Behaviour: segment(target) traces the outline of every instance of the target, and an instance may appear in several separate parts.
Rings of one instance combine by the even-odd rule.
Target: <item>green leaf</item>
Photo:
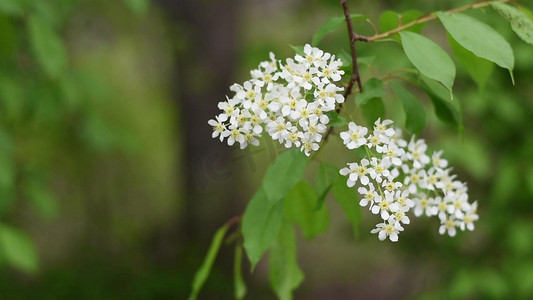
[[[339,17],[333,17],[329,19],[317,30],[312,39],[312,41],[311,45],[313,46],[317,46],[324,36],[338,29],[340,25],[344,23],[345,19],[344,15]],[[366,16],[358,14],[352,14],[351,17],[353,19],[366,19]]]
[[[383,32],[384,32],[392,30],[398,27],[399,25],[399,17],[398,13],[390,10],[387,10],[380,15],[379,20],[379,27],[382,33]]]
[[[372,127],[374,123],[378,118],[382,118],[384,116],[385,112],[385,108],[383,102],[381,98],[373,98],[369,100],[368,99],[367,103],[362,105],[361,107],[363,116],[367,122],[368,126]]]
[[[24,88],[23,90],[24,85],[19,78],[12,78],[15,76],[4,76],[3,73],[0,77],[0,99],[2,99],[2,105],[4,109],[4,113],[3,118],[9,120],[21,120],[23,117],[25,105]]]
[[[278,234],[281,226],[283,214],[283,200],[276,203],[271,203],[268,199],[263,186],[254,196],[248,205],[245,211],[242,222],[242,232],[244,240],[244,247],[251,264],[252,270],[268,248],[272,245]]]
[[[38,265],[38,256],[31,238],[23,231],[14,227],[2,224],[0,227],[0,252],[7,262],[12,266],[26,272],[33,272],[37,271]]]
[[[270,279],[271,286],[280,300],[292,300],[292,291],[300,285],[304,278],[303,272],[301,270],[298,265],[296,257],[296,245],[294,232],[290,224],[284,223],[281,229],[278,237],[271,250],[269,255]]]
[[[303,56],[305,56],[304,49],[303,51],[304,47],[305,46],[296,46],[290,45],[290,47],[294,50],[296,54]]]
[[[16,174],[16,168],[15,161],[13,157],[13,143],[12,139],[7,132],[0,128],[0,188],[5,189],[10,189],[14,186],[15,182]]]
[[[124,0],[126,5],[128,6],[130,10],[139,15],[141,15],[145,14],[148,8],[148,6],[149,2],[146,0]]]
[[[466,49],[474,53],[475,55],[493,62],[501,67],[510,70],[511,77],[514,64],[514,57],[512,49],[508,42],[498,33],[491,27],[469,16],[463,14],[457,13],[452,14],[443,12],[438,12],[437,14],[440,21],[451,36],[462,46]]]
[[[316,203],[315,210],[317,210],[321,208],[326,197],[328,193],[332,186],[338,178],[339,170],[337,167],[332,164],[325,162],[321,162],[317,175],[316,180],[316,188],[318,196],[317,205]]]
[[[370,65],[374,62],[375,56],[360,56],[362,57],[357,57],[358,64],[361,65],[361,64]]]
[[[196,272],[193,280],[191,293],[188,299],[192,300],[196,299],[203,285],[207,279],[211,270],[213,264],[219,251],[221,245],[224,237],[226,233],[229,228],[229,224],[225,224],[218,229],[213,238],[205,258],[200,268]]]
[[[237,300],[244,299],[245,296],[247,291],[246,285],[243,278],[242,273],[242,244],[239,243],[236,247],[235,249],[234,264],[234,295]]]
[[[533,20],[525,13],[519,9],[515,7],[499,2],[492,2],[491,4],[493,8],[497,10],[503,17],[509,21],[514,32],[524,41],[529,44],[533,45]]]
[[[377,78],[373,77],[366,81],[363,85],[363,92],[356,95],[355,101],[359,105],[363,105],[369,100],[373,98],[382,97],[385,95],[385,87],[383,81]]]
[[[336,201],[341,207],[344,211],[347,218],[352,224],[353,230],[356,237],[359,235],[359,225],[362,219],[362,216],[360,207],[358,204],[358,199],[355,191],[353,188],[349,188],[346,184],[347,178],[339,174],[339,178],[332,187],[333,194]]]
[[[29,182],[24,186],[24,190],[27,197],[29,201],[38,212],[43,216],[48,219],[53,217],[57,215],[58,209],[57,205],[57,201],[54,196],[50,193],[42,183],[36,182]]]
[[[41,66],[47,75],[53,78],[58,78],[63,72],[67,66],[66,53],[64,46],[60,38],[53,30],[49,24],[42,19],[36,16],[31,16],[29,19],[28,26],[30,41],[34,55],[37,61]]]
[[[441,83],[452,93],[452,88],[455,76],[455,66],[452,60],[446,52],[438,45],[431,40],[423,36],[416,33],[402,31],[400,34],[402,42],[402,46],[410,62],[424,75]]]
[[[319,210],[315,209],[318,200],[318,196],[312,186],[301,180],[287,195],[285,198],[285,214],[289,220],[294,222],[300,226],[304,235],[308,240],[323,232],[329,227],[329,216],[327,206],[322,205]]]
[[[463,47],[450,35],[448,35],[450,45],[452,50],[454,54],[479,87],[480,89],[484,88],[485,84],[490,77],[493,70],[494,64],[487,60],[479,57],[474,54]]]
[[[263,182],[264,190],[270,202],[273,203],[280,201],[292,188],[300,179],[304,173],[307,161],[307,157],[302,152],[297,149],[293,149],[280,154],[266,172]]]
[[[445,88],[435,81],[425,77],[421,77],[424,84],[422,86],[423,89],[430,98],[434,106],[436,115],[440,120],[449,125],[461,127],[462,126],[461,113],[458,100],[451,101],[450,96]]]
[[[17,16],[21,16],[24,12],[25,9],[28,3],[24,0],[3,0],[1,1],[0,2],[0,12],[1,12],[7,15]]]
[[[17,32],[15,27],[11,18],[0,14],[0,61],[4,60],[8,60],[13,58],[17,51]]]
[[[337,112],[333,111],[324,112],[326,113],[324,114],[327,115],[329,119],[328,125],[334,127],[338,127],[343,126],[348,124],[348,122],[345,117],[340,116]]]
[[[424,108],[420,101],[411,93],[406,89],[399,84],[395,83],[391,83],[391,87],[399,100],[402,104],[404,111],[406,115],[405,127],[408,132],[412,134],[418,134],[424,129],[426,121],[426,117]]]
[[[421,11],[412,10],[408,11],[401,14],[389,10],[381,14],[379,21],[381,31],[384,32],[392,30],[400,26],[411,22],[424,15]],[[408,28],[404,30],[409,31],[420,33],[425,25],[425,23],[421,23]]]

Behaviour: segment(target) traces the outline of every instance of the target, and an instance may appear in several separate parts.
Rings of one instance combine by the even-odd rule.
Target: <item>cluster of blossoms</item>
[[[409,211],[413,210],[415,216],[437,216],[441,223],[439,233],[455,236],[457,228],[473,230],[474,226],[473,222],[478,219],[476,202],[468,203],[467,184],[456,179],[456,175],[452,175],[447,160],[441,158],[442,151],[435,152],[430,156],[426,154],[427,146],[423,139],[412,138],[409,142],[401,138],[401,130],[389,127],[393,123],[390,119],[382,121],[379,119],[375,122],[373,132],[369,133],[368,128],[349,123],[349,130],[339,134],[348,149],[364,147],[367,156],[356,163],[348,163],[346,167],[340,170],[341,175],[348,176],[347,185],[352,187],[359,183],[357,191],[361,195],[360,206],[369,208],[372,213],[380,216],[382,220],[370,233],[377,233],[380,240],[384,240],[388,237],[391,241],[396,242],[400,232],[404,230],[403,226],[410,223]]]
[[[344,89],[335,85],[345,72],[339,69],[343,65],[335,56],[305,44],[304,51],[305,56],[297,55],[293,58],[287,58],[285,64],[275,59],[274,53],[270,53],[270,61],[260,62],[258,69],[250,71],[252,78],[241,85],[235,84],[229,88],[236,95],[217,105],[222,112],[207,123],[213,127],[213,138],[219,137],[222,142],[225,138],[230,146],[238,142],[242,150],[250,144],[259,146],[259,138],[264,131],[287,148],[298,147],[309,157],[311,151],[317,151],[323,135],[326,131],[329,119],[325,112],[335,110],[336,104],[344,102],[344,97],[340,92]]]

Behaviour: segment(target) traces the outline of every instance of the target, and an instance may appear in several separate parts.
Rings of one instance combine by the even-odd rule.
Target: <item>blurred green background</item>
[[[0,0],[0,299],[184,299],[188,295],[194,271],[199,267],[215,229],[233,216],[241,214],[269,164],[282,149],[266,138],[260,147],[243,150],[228,147],[212,137],[207,121],[219,111],[215,105],[229,94],[229,85],[247,80],[250,71],[272,51],[281,59],[294,55],[290,45],[308,44],[315,30],[330,17],[343,15],[337,0],[210,1],[182,0],[120,0]],[[420,93],[431,122],[422,134],[432,149],[444,149],[460,179],[468,182],[471,200],[478,199],[480,220],[474,232],[464,232],[455,238],[437,235],[437,220],[417,219],[403,232],[399,243],[380,242],[370,232],[377,220],[364,210],[359,237],[355,239],[341,209],[328,198],[332,223],[327,233],[310,242],[298,235],[298,260],[307,278],[295,294],[296,299],[533,299],[533,283],[533,48],[516,37],[507,22],[490,9],[468,13],[489,23],[512,44],[516,58],[514,87],[506,70],[495,68],[485,88],[480,90],[460,65],[454,87],[456,98],[463,111],[464,135],[436,119],[430,100]],[[352,13],[365,14],[378,25],[379,14],[385,10],[430,12],[464,5],[469,1],[366,1],[349,1]],[[408,65],[399,45],[392,43],[358,44],[360,56],[375,56],[372,68],[362,67],[362,80]],[[200,299],[232,299],[233,246],[224,244]],[[268,287],[268,266],[262,261],[252,275],[245,271],[249,299],[274,299]],[[354,158],[353,154],[341,149],[339,139],[333,138],[320,156],[340,166]],[[349,46],[344,28],[325,38],[320,47],[334,53]],[[423,33],[447,48],[446,35],[436,21],[427,25]],[[403,117],[394,115],[398,104],[393,98],[385,99],[386,115],[401,123]],[[374,28],[366,21],[355,22],[356,32],[372,36]],[[306,176],[311,182],[318,164],[311,164]],[[531,9],[533,2],[519,1]]]

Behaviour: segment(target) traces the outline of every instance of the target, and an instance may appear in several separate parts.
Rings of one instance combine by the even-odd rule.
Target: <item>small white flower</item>
[[[371,212],[374,214],[380,214],[380,215],[383,220],[388,220],[390,216],[391,209],[391,205],[393,205],[394,198],[394,194],[387,191],[385,191],[385,197],[381,197],[375,200],[375,205],[372,206]]]
[[[441,225],[439,228],[439,233],[442,235],[446,233],[451,237],[454,237],[456,234],[456,228],[459,224],[459,222],[452,216],[449,217],[444,219],[441,219]]]
[[[369,161],[366,159],[362,159],[360,163],[361,164],[353,163],[355,164],[350,164],[350,167],[351,171],[349,176],[349,180],[356,182],[359,180],[362,185],[366,185],[369,183],[369,179],[367,175],[368,174],[368,170],[367,166],[369,165]]]
[[[393,242],[397,242],[399,237],[399,233],[405,229],[402,227],[398,221],[393,218],[393,219],[386,222],[380,223],[375,226],[377,227],[370,232],[373,233],[378,233],[378,236],[379,240],[383,241],[384,240],[388,237]]]
[[[208,124],[212,126],[213,128],[212,138],[217,138],[215,137],[219,136],[221,142],[225,137],[229,136],[230,133],[226,128],[223,122],[220,121],[220,117],[216,115],[215,120],[212,119],[208,121]]]
[[[344,143],[348,149],[354,149],[364,145],[367,141],[365,137],[368,131],[366,127],[359,126],[353,122],[348,123],[349,130],[345,132],[340,132],[340,136],[343,140]]]
[[[390,172],[388,168],[391,166],[390,160],[387,156],[381,159],[377,159],[376,157],[372,157],[371,162],[372,163],[370,163],[372,167],[368,169],[368,173],[370,174],[371,178],[375,180],[377,183],[381,183],[383,180],[383,178],[388,178],[391,176]]]
[[[464,221],[460,223],[461,230],[465,230],[465,225],[467,229],[471,231],[474,230],[474,222],[478,220],[480,218],[477,214],[477,203],[475,200],[466,211],[463,220]]]
[[[447,167],[448,163],[449,162],[445,159],[442,159],[441,156],[443,152],[441,149],[440,151],[434,152],[432,156],[432,159],[433,167],[437,169],[443,169]]]
[[[359,201],[360,206],[364,207],[368,205],[370,202],[370,209],[373,206],[375,201],[381,197],[376,191],[373,184],[370,182],[367,186],[363,186],[358,188],[358,192],[364,197]]]
[[[413,199],[415,203],[414,212],[415,216],[419,217],[423,214],[424,214],[429,217],[433,215],[434,199],[428,197],[424,194],[419,194],[418,196]],[[438,208],[437,211],[438,213]]]

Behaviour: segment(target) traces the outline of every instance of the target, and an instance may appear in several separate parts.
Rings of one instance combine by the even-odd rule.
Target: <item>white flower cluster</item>
[[[396,242],[400,232],[404,230],[403,226],[410,223],[408,215],[409,211],[413,210],[415,216],[437,216],[441,223],[439,230],[440,235],[447,232],[450,236],[455,236],[456,228],[474,230],[473,222],[478,219],[476,202],[469,203],[466,183],[456,180],[456,176],[452,175],[447,160],[441,158],[442,151],[434,152],[431,157],[426,154],[427,146],[423,139],[412,139],[408,142],[402,139],[400,130],[391,128],[392,120],[375,121],[373,133],[369,133],[367,128],[350,122],[348,131],[339,134],[344,143],[349,149],[364,147],[367,156],[357,163],[348,163],[346,167],[340,170],[341,175],[348,176],[347,185],[352,187],[359,183],[358,192],[361,196],[360,204],[363,208],[368,206],[372,214],[379,214],[383,221],[376,226],[370,233],[377,233],[380,240],[384,240],[388,237],[391,241]]]
[[[299,147],[308,157],[311,151],[318,150],[321,139],[326,130],[329,119],[324,113],[335,109],[337,103],[344,103],[344,96],[338,92],[344,91],[342,87],[337,87],[334,83],[339,81],[345,72],[339,69],[343,65],[335,56],[306,44],[304,50],[305,56],[297,55],[293,58],[287,58],[285,64],[276,60],[274,54],[270,52],[270,61],[261,62],[258,69],[251,71],[252,79],[245,82],[241,85],[235,84],[229,88],[236,95],[217,105],[223,111],[213,119],[209,120],[208,124],[213,126],[213,138],[219,137],[222,142],[227,137],[227,142],[230,146],[238,142],[242,150],[250,144],[257,146],[262,132],[266,131],[270,136],[288,148]]]

